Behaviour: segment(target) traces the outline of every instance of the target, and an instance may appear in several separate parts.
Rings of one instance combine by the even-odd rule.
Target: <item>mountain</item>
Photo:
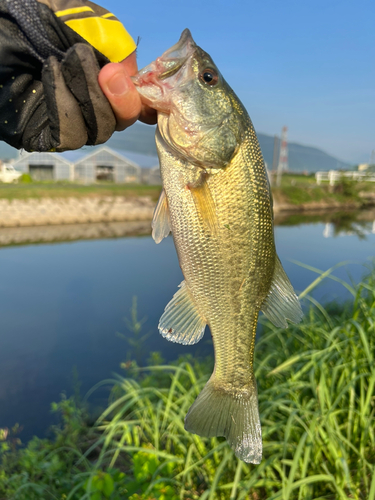
[[[288,156],[289,170],[291,171],[298,172],[307,171],[311,173],[319,171],[338,170],[342,169],[347,170],[352,168],[352,165],[336,158],[315,147],[302,145],[295,143],[288,143]],[[272,169],[274,142],[274,137],[261,133],[257,134],[264,158],[267,164],[269,169]]]
[[[288,143],[289,165],[289,170],[299,172],[306,171],[310,172],[334,170],[339,169],[350,169],[351,165],[336,158],[315,147],[305,146],[295,143]],[[155,127],[137,123],[123,132],[115,132],[111,138],[106,143],[107,146],[117,150],[129,151],[151,156],[157,156],[154,137],[155,133]],[[261,133],[257,133],[264,158],[270,170],[272,167],[274,137]],[[5,143],[0,141],[0,159],[5,159],[16,158],[18,155],[18,151]],[[82,148],[86,151],[91,152],[100,146]]]
[[[310,172],[334,170],[345,169],[350,169],[351,165],[334,157],[315,147],[301,145],[296,143],[288,143],[289,169],[291,171],[299,172],[306,171]],[[123,132],[117,132],[108,140],[107,145],[116,149],[122,149],[141,153],[156,156],[156,150],[154,137],[155,131],[153,127],[138,123]],[[273,168],[272,167],[274,142],[274,137],[261,133],[257,134],[259,140],[263,155],[269,169]]]
[[[118,150],[126,150],[152,156],[157,156],[155,141],[155,126],[151,126],[140,123],[136,123],[124,131],[120,132],[115,132],[107,142],[108,146]]]
[[[6,143],[2,141],[0,141],[0,159],[4,161],[10,160],[10,159],[19,157],[18,156],[18,150],[10,146]]]

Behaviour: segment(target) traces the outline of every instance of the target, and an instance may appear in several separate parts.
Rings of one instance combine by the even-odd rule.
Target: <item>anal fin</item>
[[[269,293],[261,306],[261,310],[266,316],[275,326],[280,327],[287,328],[288,324],[287,319],[294,323],[299,323],[303,317],[303,313],[299,301],[277,255],[276,258],[274,274]]]
[[[170,341],[186,345],[196,344],[203,336],[206,322],[199,313],[190,293],[184,280],[179,286],[179,290],[176,292],[171,300],[167,305],[163,314],[160,319],[158,327],[162,336]]]
[[[152,236],[154,240],[157,244],[161,242],[164,238],[168,236],[171,231],[170,215],[169,214],[167,197],[166,196],[164,188],[161,193],[157,204],[154,213],[152,224]]]

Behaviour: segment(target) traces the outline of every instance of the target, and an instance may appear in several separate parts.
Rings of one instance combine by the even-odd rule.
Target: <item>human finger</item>
[[[104,66],[100,71],[98,79],[100,87],[110,103],[116,118],[117,125],[115,130],[123,130],[133,124],[138,118],[142,111],[142,105],[140,97],[130,77],[137,72],[137,66],[136,64],[135,51],[121,63],[110,63]]]

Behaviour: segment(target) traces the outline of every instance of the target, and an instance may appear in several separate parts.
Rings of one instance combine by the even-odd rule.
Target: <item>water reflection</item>
[[[128,221],[121,222],[55,225],[28,227],[22,227],[0,228],[0,247],[20,245],[88,240],[151,235],[151,221]],[[303,224],[324,223],[323,236],[326,238],[347,235],[355,235],[362,239],[369,234],[375,234],[375,210],[358,211],[316,212],[312,214],[301,213],[285,214],[275,214],[275,226],[298,226]]]
[[[128,221],[126,222],[98,223],[78,224],[56,225],[28,227],[22,227],[0,228],[0,247],[18,245],[59,242],[112,238],[117,238],[140,235],[146,235],[151,233],[151,228],[150,221]]]
[[[279,216],[275,218],[275,225],[290,226],[313,223],[324,223],[323,233],[324,238],[333,238],[341,236],[356,236],[360,239],[364,239],[366,235],[375,234],[375,210],[366,210],[362,211],[344,211],[316,213],[312,215],[298,214]]]
[[[326,238],[341,236],[351,236],[356,235],[358,238],[363,239],[370,234],[375,234],[375,220],[372,222],[362,222],[362,224],[355,222],[351,222],[347,227],[343,228],[332,223],[326,223],[323,232],[323,236]]]

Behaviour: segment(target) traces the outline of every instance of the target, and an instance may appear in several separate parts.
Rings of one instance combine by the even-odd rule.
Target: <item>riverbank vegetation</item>
[[[210,375],[213,361],[187,358],[165,365],[158,354],[153,354],[147,366],[140,368],[135,361],[126,361],[122,366],[124,373],[99,385],[112,386],[109,405],[94,426],[78,397],[62,400],[51,407],[62,415],[62,425],[54,430],[54,440],[33,439],[26,447],[20,447],[15,434],[4,429],[1,435],[0,498],[26,500],[54,499],[129,500],[292,500],[341,499],[375,500],[375,274],[373,270],[357,285],[342,283],[351,292],[352,300],[344,304],[329,303],[324,307],[307,296],[328,272],[322,275],[300,295],[305,301],[305,317],[302,323],[287,330],[279,329],[264,320],[256,348],[256,371],[265,456],[260,465],[249,465],[237,460],[223,438],[204,439],[186,432],[183,427],[184,416]],[[133,314],[132,323],[139,339],[141,322]]]
[[[275,177],[273,180],[272,190],[275,202],[281,204],[287,204],[297,206],[304,204],[328,204],[332,203],[345,205],[346,204],[356,205],[358,208],[374,201],[371,196],[371,192],[375,194],[375,186],[373,182],[368,182],[353,180],[343,177],[331,187],[327,181],[318,186],[314,174],[307,175],[287,174],[283,174],[280,187],[277,187]]]
[[[327,182],[317,185],[314,175],[283,174],[281,186],[277,187],[274,179],[272,189],[275,203],[281,205],[289,205],[291,209],[308,204],[315,205],[315,209],[319,209],[319,205],[340,205],[345,206],[350,205],[358,208],[371,204],[375,204],[375,187],[373,182],[359,182],[343,178],[332,187]],[[157,201],[162,186],[155,186],[131,184],[117,184],[109,182],[98,182],[94,184],[86,185],[66,181],[52,182],[54,181],[33,182],[29,175],[23,175],[24,182],[16,184],[8,184],[0,183],[0,199],[22,199],[63,198],[72,197],[79,198],[84,197],[123,196],[127,197],[148,196]]]
[[[48,181],[42,182],[21,182],[17,184],[10,184],[0,183],[0,199],[4,199],[8,200],[19,199],[23,200],[28,199],[61,198],[106,197],[120,196],[130,198],[145,196],[149,196],[156,201],[158,198],[161,190],[161,186],[148,185],[144,184],[119,184],[107,182],[103,182],[87,185],[63,181],[56,182]]]

